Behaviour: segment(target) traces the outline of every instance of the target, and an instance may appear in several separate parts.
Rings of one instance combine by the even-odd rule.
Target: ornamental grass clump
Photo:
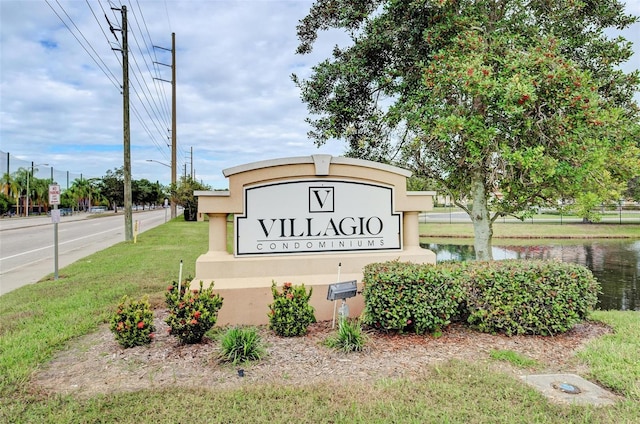
[[[340,318],[339,325],[337,332],[334,334],[329,336],[325,341],[325,345],[331,348],[339,350],[346,353],[351,352],[362,351],[368,340],[367,335],[362,331],[362,327],[359,320],[349,320],[345,318]]]
[[[138,301],[129,299],[127,296],[124,296],[110,320],[110,329],[113,333],[117,342],[124,348],[146,345],[150,344],[154,336],[153,313],[146,297]]]
[[[289,282],[284,284],[282,291],[278,290],[274,280],[271,287],[273,298],[273,303],[269,305],[270,310],[268,314],[269,322],[269,329],[273,330],[278,336],[291,337],[300,336],[306,334],[309,324],[317,322],[314,313],[314,308],[309,304],[309,300],[312,294],[312,287],[307,294],[304,284],[298,286],[294,286]]]
[[[262,340],[256,328],[252,327],[235,327],[229,329],[221,336],[221,345],[220,360],[224,362],[229,362],[234,365],[250,361],[259,360],[267,353],[263,345]]]
[[[169,311],[169,315],[165,321],[169,326],[169,333],[176,336],[183,344],[193,344],[201,342],[205,333],[215,325],[218,313],[223,303],[223,298],[213,292],[213,283],[207,288],[203,288],[203,283],[201,280],[199,289],[189,290],[189,283],[186,282],[179,287],[176,282],[169,286],[165,295],[166,301]]]

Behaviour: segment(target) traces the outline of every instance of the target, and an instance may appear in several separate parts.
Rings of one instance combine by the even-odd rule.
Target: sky
[[[131,113],[131,148],[132,178],[170,183],[171,69],[171,34],[175,33],[176,46],[177,160],[178,175],[189,174],[213,188],[226,188],[228,184],[221,170],[242,164],[269,159],[316,154],[340,155],[346,149],[341,141],[332,141],[318,149],[308,137],[307,109],[291,79],[292,72],[303,78],[310,75],[312,66],[330,56],[333,45],[347,43],[346,35],[336,31],[321,34],[311,55],[296,55],[296,25],[309,11],[312,1],[144,0],[123,1],[119,0],[0,0],[0,152],[0,172],[7,172],[6,153],[10,156],[9,167],[12,173],[20,166],[36,165],[38,178],[48,178],[52,167],[57,182],[66,187],[64,173],[77,177],[99,177],[123,165],[123,102],[120,88],[122,77],[121,32],[121,12],[110,9],[125,4],[128,10]],[[640,23],[621,34],[634,43],[634,50],[640,53]],[[628,0],[626,12],[640,15],[640,0]],[[627,71],[640,69],[639,53],[622,67]]]

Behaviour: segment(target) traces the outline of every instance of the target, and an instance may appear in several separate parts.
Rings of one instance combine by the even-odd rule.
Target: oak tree
[[[512,215],[522,217],[537,207],[555,205],[561,200],[618,198],[631,178],[639,174],[638,109],[633,99],[639,83],[638,72],[626,73],[618,67],[632,55],[631,43],[606,31],[626,28],[638,20],[624,12],[624,3],[614,0],[317,0],[297,27],[299,55],[309,53],[321,31],[335,29],[347,31],[352,42],[345,47],[336,46],[331,57],[316,65],[307,79],[292,76],[310,113],[311,137],[319,146],[332,138],[346,140],[347,155],[410,167],[417,175],[434,181],[468,213],[474,225],[476,258],[491,259],[492,224],[499,216]]]

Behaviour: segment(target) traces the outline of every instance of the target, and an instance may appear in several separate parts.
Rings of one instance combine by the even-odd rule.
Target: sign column
[[[51,217],[54,224],[54,279],[57,280],[58,278],[58,224],[60,220],[60,210],[57,208],[60,203],[60,185],[56,184],[49,184],[49,205],[54,207],[51,211]]]

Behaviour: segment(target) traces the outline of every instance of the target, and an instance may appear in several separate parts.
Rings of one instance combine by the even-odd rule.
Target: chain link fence
[[[6,174],[12,175],[21,168],[29,170],[33,169],[33,176],[42,179],[51,179],[56,183],[60,185],[63,191],[70,187],[75,179],[85,179],[95,177],[93,176],[84,174],[80,172],[72,172],[67,170],[55,168],[49,164],[45,164],[21,159],[7,152],[0,151],[0,178],[4,179]]]

